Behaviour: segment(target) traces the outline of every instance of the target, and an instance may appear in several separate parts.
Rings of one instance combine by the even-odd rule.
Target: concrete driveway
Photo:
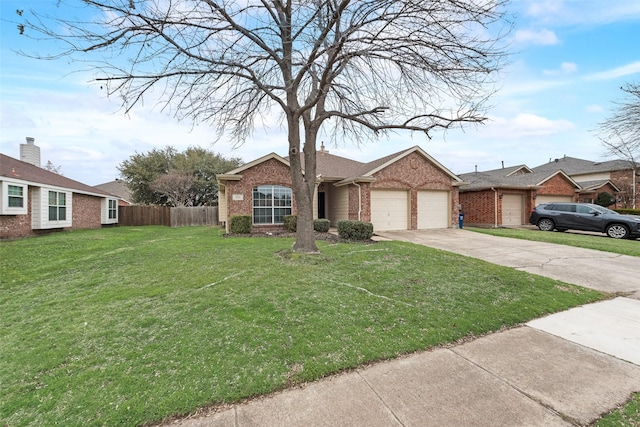
[[[556,279],[561,281],[640,300],[640,258],[629,256],[561,245],[486,235],[462,229],[440,229],[436,230],[413,230],[376,232],[379,236],[393,240],[406,241],[481,259],[493,263]]]

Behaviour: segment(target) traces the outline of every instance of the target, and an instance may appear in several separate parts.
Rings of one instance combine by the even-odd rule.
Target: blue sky
[[[513,0],[508,11],[516,16],[516,27],[511,35],[511,63],[503,72],[500,90],[492,100],[488,123],[479,127],[434,134],[429,142],[421,135],[402,133],[362,146],[357,146],[347,141],[337,147],[327,146],[333,154],[368,161],[418,145],[455,173],[485,170],[520,164],[535,166],[564,155],[593,160],[603,160],[603,149],[594,132],[598,124],[611,114],[615,101],[622,97],[621,85],[640,80],[640,0]],[[56,0],[1,0],[0,8],[0,152],[19,159],[19,146],[28,137],[34,137],[41,150],[42,165],[50,160],[67,177],[92,185],[110,181],[118,177],[117,166],[136,152],[140,153],[170,145],[180,150],[197,145],[247,162],[271,152],[287,155],[286,135],[276,128],[266,130],[259,128],[244,145],[236,149],[224,141],[214,143],[215,135],[210,128],[177,121],[150,103],[124,116],[116,100],[109,100],[91,80],[91,72],[77,72],[83,66],[65,61],[39,61],[19,56],[14,50],[37,51],[40,46],[27,38],[19,36],[15,23],[15,9],[52,7]]]

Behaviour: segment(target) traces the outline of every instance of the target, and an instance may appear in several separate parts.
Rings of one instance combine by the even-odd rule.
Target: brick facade
[[[574,198],[573,200],[575,201],[576,194],[575,190],[576,190],[575,186],[569,181],[561,175],[556,175],[551,178],[543,183],[541,187],[536,191],[537,195],[569,196]]]
[[[457,206],[459,202],[458,188],[451,185],[456,178],[440,166],[432,162],[418,151],[414,150],[403,157],[399,158],[369,177],[346,184],[339,181],[324,181],[321,187],[324,193],[325,209],[324,217],[329,218],[338,218],[337,210],[341,210],[348,219],[371,222],[371,191],[378,189],[393,189],[409,191],[410,196],[410,229],[416,229],[418,220],[417,198],[419,190],[435,190],[448,191],[450,195],[451,205],[449,210],[451,214],[450,226],[457,222]],[[253,188],[260,185],[280,185],[292,188],[289,166],[274,157],[268,157],[263,161],[236,172],[240,179],[231,179],[223,174],[220,178],[224,187],[224,194],[226,206],[227,225],[230,218],[236,215],[253,215],[252,198]],[[346,188],[347,196],[341,206],[334,206],[338,202],[334,196],[341,188]],[[254,225],[254,230],[267,231],[282,229],[281,225]],[[294,195],[292,212],[296,213],[296,201]],[[334,185],[343,185],[339,188]]]
[[[522,223],[527,224],[529,213],[536,204],[536,198],[541,195],[548,196],[564,196],[571,197],[574,202],[577,198],[575,191],[577,187],[562,175],[556,175],[543,183],[536,189],[523,189],[509,188],[497,186],[493,189],[484,189],[476,191],[462,191],[460,194],[460,201],[465,217],[465,223],[469,225],[486,226],[503,226],[503,199],[504,195],[515,194],[522,195],[523,203],[522,209],[523,213]]]
[[[28,208],[26,215],[0,215],[0,239],[5,239],[20,238],[45,234],[52,232],[64,230],[94,228],[101,228],[101,198],[75,193],[72,196],[72,226],[67,228],[42,229],[32,229],[32,212],[34,187],[29,186]]]
[[[245,215],[252,216],[253,212],[253,188],[260,185],[279,185],[291,188],[292,187],[289,167],[281,162],[272,158],[245,170],[241,173],[242,179],[238,181],[227,181],[225,193],[227,205],[227,218],[237,215]],[[254,229],[265,232],[282,230],[285,228],[281,225],[254,225]],[[294,194],[292,204],[292,211],[295,215],[296,209],[296,202]]]
[[[436,190],[449,191],[451,203],[449,207],[450,215],[450,226],[457,223],[459,196],[458,188],[452,186],[452,179],[440,168],[415,151],[374,174],[376,180],[370,184],[370,189],[386,189],[409,190],[410,204],[410,229],[417,230],[418,218],[418,190]],[[370,201],[366,201],[366,206],[370,207]]]

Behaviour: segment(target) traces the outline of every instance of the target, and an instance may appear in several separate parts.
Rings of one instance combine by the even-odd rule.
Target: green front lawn
[[[60,233],[0,244],[0,425],[22,426],[31,425],[134,425],[158,421],[174,414],[186,414],[206,405],[234,402],[372,362],[495,331],[550,313],[607,297],[598,292],[438,250],[400,242],[381,242],[371,245],[318,242],[322,255],[303,255],[289,252],[293,240],[282,238],[224,238],[221,230],[209,228],[120,227]]]
[[[468,230],[497,236],[514,238],[573,246],[627,255],[640,257],[640,241],[636,240],[620,239],[614,239],[601,235],[591,235],[569,232],[546,232],[535,229],[515,228],[517,229],[503,228],[464,228]]]

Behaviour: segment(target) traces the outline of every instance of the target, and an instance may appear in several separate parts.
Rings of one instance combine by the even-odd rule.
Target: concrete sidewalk
[[[254,426],[584,426],[626,401],[634,391],[640,391],[640,299],[618,298],[576,308],[532,321],[524,326],[486,336],[464,344],[415,354],[332,377],[313,383],[233,406],[223,411],[170,423],[182,427],[227,426],[241,427]],[[572,275],[571,270],[563,274],[560,260],[578,262],[584,256],[595,257],[598,261],[616,259],[620,256],[577,251],[566,252],[554,245],[520,243],[489,239],[493,237],[461,230],[443,230],[430,237],[418,235],[409,236],[416,242],[448,250],[445,245],[453,245],[470,256],[518,264],[510,266],[543,275]],[[606,285],[609,292],[623,292],[638,297],[639,292],[640,262],[636,259],[625,267],[630,275],[624,281],[616,279]],[[536,258],[521,266],[526,254],[533,252],[546,259],[545,263]],[[397,238],[395,231],[388,237]],[[590,267],[597,261],[591,258]],[[560,279],[572,283],[580,281]]]

